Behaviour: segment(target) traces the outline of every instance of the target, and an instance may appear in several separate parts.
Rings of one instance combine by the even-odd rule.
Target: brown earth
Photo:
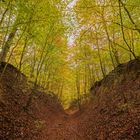
[[[95,83],[91,90],[92,97],[91,101],[82,107],[82,110],[73,114],[74,111],[68,111],[69,115],[65,113],[61,105],[56,97],[52,95],[48,92],[48,94],[41,92],[36,89],[32,89],[28,84],[26,77],[10,64],[7,65],[7,68],[1,79],[0,86],[0,140],[140,140],[140,60],[134,60],[127,63],[120,65],[102,80]],[[4,68],[5,63],[1,63],[0,70],[1,75]]]

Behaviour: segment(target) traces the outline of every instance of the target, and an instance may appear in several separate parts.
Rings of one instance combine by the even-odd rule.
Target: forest
[[[70,140],[139,140],[140,138],[140,84],[140,0],[0,0],[0,116],[3,116],[0,120],[0,125],[2,129],[0,133],[0,140],[6,140]],[[113,115],[114,110],[120,115]],[[50,125],[50,120],[55,122]],[[21,126],[16,125],[19,121]],[[55,125],[61,124],[59,128]],[[17,115],[13,113],[21,112]],[[58,119],[54,117],[58,115]],[[122,124],[125,126],[120,126]]]

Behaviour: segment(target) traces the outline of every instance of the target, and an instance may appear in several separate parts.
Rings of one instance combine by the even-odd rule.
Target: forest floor
[[[92,99],[87,104],[83,106],[81,111],[67,110],[67,114],[64,110],[57,98],[57,97],[47,92],[47,94],[43,92],[36,89],[32,89],[27,80],[25,75],[23,74],[10,64],[2,63],[0,65],[0,108],[0,140],[140,140],[140,60],[133,60],[125,64],[121,64],[111,72],[102,80],[95,83],[91,89]],[[5,65],[8,67],[4,70]]]

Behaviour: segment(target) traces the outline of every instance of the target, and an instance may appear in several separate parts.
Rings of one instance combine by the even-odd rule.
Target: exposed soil
[[[134,60],[127,63],[120,65],[102,80],[95,83],[91,89],[91,93],[93,97],[90,102],[83,106],[81,111],[77,112],[70,110],[66,111],[70,114],[66,114],[57,98],[48,92],[47,94],[40,91],[36,89],[32,89],[29,85],[27,81],[26,76],[21,73],[15,68],[12,65],[8,64],[4,74],[2,74],[3,69],[6,64],[1,62],[0,69],[0,75],[4,75],[0,79],[1,80],[0,85],[0,140],[140,140],[140,60]]]

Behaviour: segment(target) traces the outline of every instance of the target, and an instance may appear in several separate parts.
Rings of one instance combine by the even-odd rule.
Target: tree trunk
[[[0,54],[0,60],[1,62],[5,62],[6,60],[7,55],[11,46],[11,44],[14,38],[17,31],[17,27],[16,29],[15,27],[9,35],[7,40],[2,48],[2,50]]]

